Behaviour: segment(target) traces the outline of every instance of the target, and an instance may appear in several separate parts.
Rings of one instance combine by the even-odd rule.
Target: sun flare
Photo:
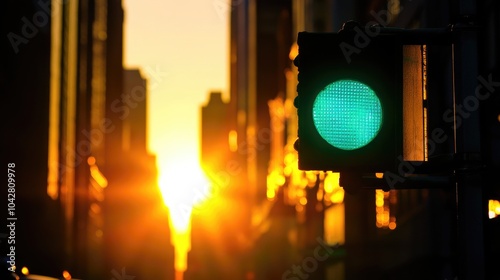
[[[182,272],[187,270],[187,254],[190,250],[191,246],[190,238],[191,228],[191,217],[193,209],[208,199],[210,192],[210,185],[209,181],[203,173],[196,155],[192,155],[180,153],[177,157],[172,158],[168,161],[160,162],[159,167],[159,185],[164,203],[168,210],[170,226],[172,233],[171,243],[175,248],[175,268],[177,272]]]
[[[163,200],[169,211],[172,219],[172,223],[176,230],[180,231],[185,230],[193,207],[201,203],[208,198],[210,188],[210,184],[203,172],[198,161],[192,156],[180,156],[170,162],[166,162],[164,165],[160,166],[159,182],[159,186],[162,194]]]

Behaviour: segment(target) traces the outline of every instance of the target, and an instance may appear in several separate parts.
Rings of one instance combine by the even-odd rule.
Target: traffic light
[[[383,172],[394,169],[398,163],[398,157],[402,152],[402,93],[403,47],[397,36],[389,34],[378,34],[375,28],[365,28],[355,25],[348,28],[344,28],[337,33],[319,33],[299,32],[298,37],[298,55],[294,61],[298,69],[297,97],[294,102],[298,113],[298,139],[296,145],[299,161],[299,170],[327,170],[339,172]]]

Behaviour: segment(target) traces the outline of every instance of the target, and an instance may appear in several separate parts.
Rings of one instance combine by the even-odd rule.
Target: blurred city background
[[[28,275],[44,275],[60,279],[131,279],[142,280],[165,279],[325,280],[390,279],[455,279],[461,254],[457,248],[456,189],[425,188],[387,191],[371,189],[347,190],[339,185],[339,173],[299,171],[294,143],[297,137],[297,111],[293,103],[297,93],[297,69],[292,62],[298,52],[296,41],[299,31],[337,32],[348,19],[402,28],[445,27],[457,20],[458,1],[392,0],[387,1],[279,0],[207,0],[191,1],[49,0],[18,1],[9,0],[2,3],[2,46],[0,79],[4,108],[4,165],[15,163],[16,200],[15,255],[16,274],[23,279],[39,279]],[[495,279],[500,279],[500,186],[495,174],[500,168],[500,98],[499,92],[500,3],[492,0],[478,0],[477,7],[479,74],[492,81],[491,96],[481,107],[481,142],[489,169],[483,178],[483,240],[485,256],[485,271]],[[451,85],[438,77],[450,75],[450,50],[428,49],[429,92],[449,91]],[[3,264],[2,277],[8,277],[9,228],[0,228]],[[5,187],[1,212],[7,214],[7,191]],[[440,100],[442,107],[451,106],[450,100]],[[436,149],[446,150],[446,142]],[[446,125],[438,121],[433,126]]]

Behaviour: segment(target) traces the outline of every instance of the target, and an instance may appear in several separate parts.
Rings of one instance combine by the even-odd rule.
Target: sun
[[[210,194],[210,183],[201,169],[200,164],[196,155],[183,152],[179,152],[177,156],[168,158],[167,160],[159,162],[159,186],[163,199],[164,203],[168,210],[169,216],[169,223],[172,233],[171,238],[171,242],[175,249],[175,261],[176,279],[183,279],[182,273],[187,270],[187,255],[191,248],[191,217],[193,209],[208,199]]]
[[[209,181],[204,174],[201,168],[196,156],[179,155],[178,157],[172,158],[160,166],[159,175],[159,187],[165,204],[169,211],[172,224],[176,231],[186,231],[189,224],[192,208],[206,200],[210,193],[210,185]]]

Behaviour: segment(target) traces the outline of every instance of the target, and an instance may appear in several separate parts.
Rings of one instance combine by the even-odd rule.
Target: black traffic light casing
[[[298,68],[298,81],[297,90],[298,94],[294,102],[298,113],[298,141],[295,146],[298,152],[300,170],[326,170],[338,172],[383,172],[396,169],[402,150],[402,46],[396,35],[378,34],[376,29],[367,29],[357,26],[348,30],[344,29],[337,33],[319,33],[299,32],[298,37],[298,55],[295,60],[295,64]],[[342,150],[331,145],[320,135],[313,122],[313,104],[319,93],[330,83],[345,79],[354,80],[369,86],[379,98],[382,109],[382,123],[378,133],[374,139],[363,147],[353,150]]]

